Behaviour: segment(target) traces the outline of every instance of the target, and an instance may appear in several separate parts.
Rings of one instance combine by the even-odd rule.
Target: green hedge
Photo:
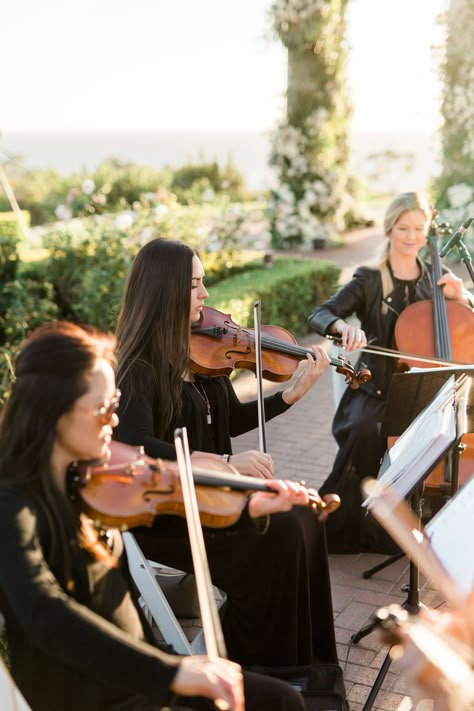
[[[51,248],[50,257],[46,260],[19,264],[18,272],[5,282],[0,292],[0,401],[5,398],[11,380],[10,363],[19,344],[31,330],[41,323],[58,318],[88,324],[105,331],[114,330],[125,280],[133,257],[140,245],[133,239],[115,239],[110,235],[102,234],[102,239],[88,239],[76,244],[72,236],[63,234]],[[253,304],[256,298],[262,301],[262,323],[279,326],[288,330],[296,337],[308,332],[306,320],[315,305],[327,299],[337,288],[340,269],[335,263],[311,259],[275,257],[272,268],[265,267],[262,258],[244,267],[245,252],[237,252],[238,256],[225,267],[224,273],[237,269],[246,269],[212,285],[208,304],[230,315],[235,322],[244,326],[253,326]],[[214,257],[215,253],[202,254],[204,262]]]
[[[233,320],[243,326],[253,326],[253,304],[256,299],[261,299],[262,317],[262,324],[277,325],[288,330],[295,335],[301,335],[308,332],[307,319],[315,305],[325,300],[336,291],[341,267],[330,261],[275,257],[271,268],[263,266],[249,270],[242,274],[233,276],[213,286],[210,296],[206,303],[211,306],[231,315]]]
[[[4,238],[11,239],[21,240],[23,234],[17,219],[13,212],[0,212],[0,240]],[[30,213],[26,210],[21,210],[21,213],[26,224],[28,227],[30,224]]]

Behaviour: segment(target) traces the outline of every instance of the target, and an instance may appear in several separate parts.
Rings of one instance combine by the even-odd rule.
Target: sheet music
[[[462,592],[467,595],[474,587],[474,477],[472,477],[445,505],[425,527],[425,532],[438,559]]]
[[[378,480],[381,486],[392,485],[401,498],[407,498],[454,442],[456,438],[456,425],[455,396],[456,382],[453,374],[440,389],[437,394],[429,404],[413,421],[389,451],[389,465],[380,469]],[[370,497],[363,502],[362,506],[370,506]]]

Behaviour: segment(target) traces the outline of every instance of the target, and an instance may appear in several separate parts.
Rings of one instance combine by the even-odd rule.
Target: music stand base
[[[412,615],[417,614],[423,606],[420,602],[419,577],[419,571],[410,560],[410,566],[409,583],[403,586],[402,590],[407,592],[407,598],[401,607],[405,609]],[[364,706],[362,711],[369,711],[371,708],[383,682],[391,663],[390,649],[382,665]],[[364,626],[357,632],[351,636],[351,642],[356,643],[369,634],[378,626],[378,620],[374,621]]]
[[[389,650],[382,665],[375,681],[364,705],[362,711],[370,711],[380,690],[380,689],[391,664],[392,660],[390,656],[390,650]]]
[[[402,552],[400,552],[391,556],[387,558],[382,562],[371,568],[363,571],[362,576],[364,579],[368,579],[381,570],[382,570],[404,557],[406,555]]]
[[[379,671],[371,690],[363,707],[362,711],[370,711],[378,694],[392,662],[390,655],[390,648]],[[366,625],[351,637],[351,641],[355,643],[372,632],[378,624],[378,620]],[[420,609],[424,607],[419,601],[410,600],[410,591],[409,595],[402,607],[408,611],[411,615],[418,613]]]

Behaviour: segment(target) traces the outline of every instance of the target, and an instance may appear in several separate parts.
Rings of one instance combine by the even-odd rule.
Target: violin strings
[[[262,345],[272,348],[277,351],[291,355],[304,355],[308,353],[313,353],[309,350],[294,344],[290,344],[280,340],[270,337],[263,336],[262,339]]]

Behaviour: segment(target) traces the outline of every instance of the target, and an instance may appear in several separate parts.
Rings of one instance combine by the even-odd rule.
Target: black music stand
[[[417,399],[423,392],[423,397],[434,389],[431,371],[423,370],[404,375],[413,375],[410,399],[401,400],[403,407],[394,411],[400,413],[400,417],[390,416],[394,422],[407,419],[407,411],[418,413],[410,424],[404,430],[397,443],[397,454],[404,451],[404,437],[407,444],[407,458],[415,444],[420,444],[420,451],[416,454],[412,465],[402,457],[390,461],[390,456],[386,457],[379,473],[379,481],[382,486],[384,482],[398,489],[401,498],[409,498],[411,506],[421,520],[422,506],[421,495],[424,480],[439,462],[451,451],[458,448],[461,437],[468,431],[469,413],[474,412],[472,400],[474,396],[474,388],[470,387],[471,379],[461,372],[456,379],[456,373],[448,374],[438,393],[423,407]],[[421,606],[419,596],[419,572],[415,565],[410,561],[409,583],[401,588],[408,596],[402,607],[412,614],[416,614]],[[392,661],[389,650],[362,711],[371,709]],[[435,414],[442,410],[444,402],[448,403],[445,407],[446,416],[450,421],[445,431],[441,427],[439,432],[429,430],[437,421]],[[362,627],[351,639],[355,644],[372,632],[379,622],[375,620]],[[387,421],[388,431],[393,432],[394,425]],[[397,426],[395,433],[401,431]],[[439,376],[434,380],[437,384]]]
[[[464,375],[474,375],[474,366],[465,365],[451,368],[415,369],[405,373],[393,374],[386,403],[380,435],[383,437],[400,436],[423,409],[432,399],[452,374],[457,381]],[[466,446],[459,440],[456,446],[450,450],[445,473],[446,486],[450,490],[448,496],[453,496],[458,487],[459,459]],[[388,557],[382,562],[362,572],[363,579],[368,579],[381,570],[404,557],[405,553],[401,552]],[[467,427],[466,432],[474,432],[474,407],[467,402]],[[381,467],[381,472],[390,461],[390,454],[388,450]]]

